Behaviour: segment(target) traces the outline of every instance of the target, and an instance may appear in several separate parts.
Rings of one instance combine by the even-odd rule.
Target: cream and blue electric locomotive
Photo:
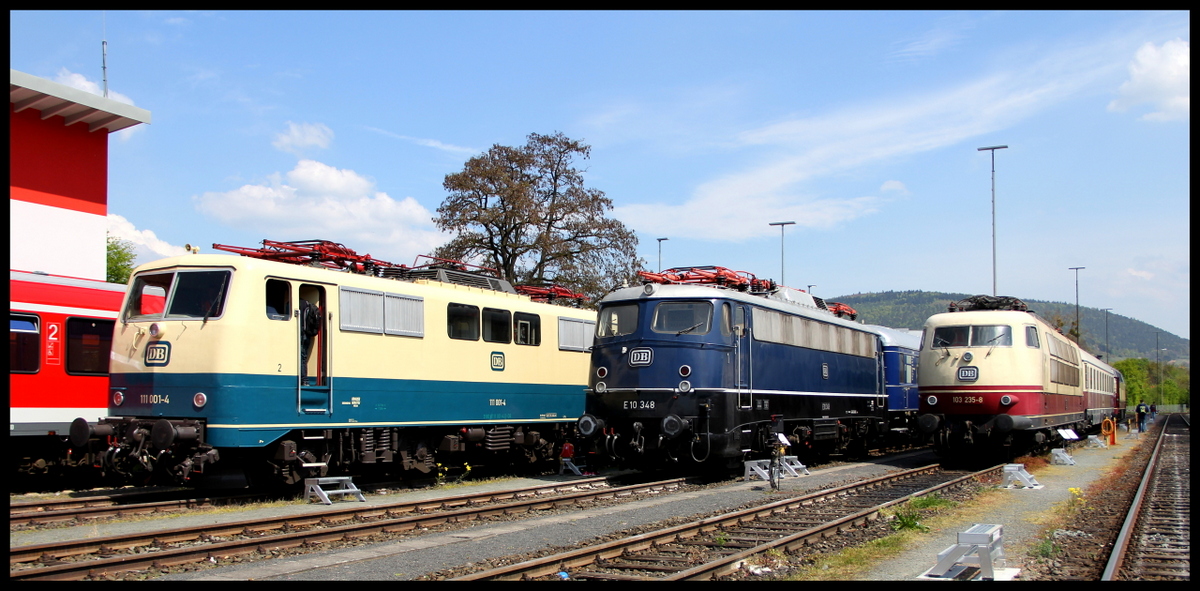
[[[595,452],[627,466],[653,467],[676,461],[729,465],[767,453],[782,433],[797,453],[807,450],[830,453],[867,446],[881,439],[886,429],[887,396],[884,389],[881,341],[878,333],[832,313],[824,302],[803,291],[780,287],[773,282],[719,267],[693,267],[643,274],[645,285],[615,290],[600,301],[596,337],[592,355],[586,413],[579,419],[578,430]]]
[[[436,463],[536,463],[551,460],[581,412],[596,312],[536,301],[515,291],[508,281],[438,265],[411,268],[362,257],[339,245],[324,242],[264,243],[270,247],[258,250],[214,246],[250,256],[188,255],[142,265],[134,273],[113,337],[109,414],[97,426],[77,419],[71,437],[79,448],[89,440],[100,446],[99,461],[111,472],[162,475],[179,482],[247,475],[251,482],[297,482],[305,477],[370,470],[433,472]]]

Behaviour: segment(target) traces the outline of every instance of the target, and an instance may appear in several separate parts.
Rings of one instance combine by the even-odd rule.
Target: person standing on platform
[[[1146,420],[1149,412],[1149,408],[1143,400],[1137,405],[1136,410],[1137,419],[1138,421],[1139,433],[1144,433],[1146,430]]]

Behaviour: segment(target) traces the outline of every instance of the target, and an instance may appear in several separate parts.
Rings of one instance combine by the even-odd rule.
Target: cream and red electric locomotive
[[[949,312],[933,315],[925,323],[920,352],[919,388],[921,399],[918,423],[921,431],[932,438],[936,449],[944,455],[964,455],[990,451],[1011,456],[1062,440],[1066,428],[1081,433],[1099,426],[1103,418],[1118,417],[1123,404],[1123,379],[1120,372],[1086,352],[1014,297],[977,295],[951,304]]]

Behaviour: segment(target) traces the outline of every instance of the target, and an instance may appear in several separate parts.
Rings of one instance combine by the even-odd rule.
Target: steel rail
[[[160,546],[237,535],[261,535],[257,538],[204,544],[190,547],[165,549],[129,556],[122,556],[10,571],[10,580],[73,580],[146,568],[174,566],[203,560],[288,548],[334,540],[351,539],[375,534],[407,531],[417,528],[573,504],[592,499],[626,496],[680,486],[686,478],[612,488],[598,488],[607,482],[603,477],[505,491],[319,512],[302,515],[151,532],[137,536],[113,536],[67,543],[10,547],[10,564],[40,560],[44,562],[67,556],[114,551],[149,545]],[[490,503],[511,498],[519,500],[480,507],[413,515],[419,511]],[[305,528],[327,525],[319,530],[262,535],[264,531],[290,527]],[[554,489],[578,489],[581,484],[596,485],[597,489],[557,494]],[[371,522],[335,525],[340,522],[373,518]]]
[[[521,563],[464,575],[450,579],[457,581],[490,580],[512,580],[541,577],[619,557],[628,552],[644,551],[656,546],[679,541],[723,528],[740,524],[845,495],[851,491],[868,489],[939,471],[939,464],[873,478],[864,482],[849,484],[726,514],[614,541],[529,560]],[[618,580],[682,580],[710,578],[753,555],[781,545],[793,549],[818,536],[871,519],[882,509],[914,497],[957,484],[982,475],[1001,473],[1003,464],[964,476],[879,504],[847,516],[836,518],[824,524],[751,547],[713,562],[677,572],[665,578],[622,575],[607,577]]]
[[[1105,569],[1100,577],[1103,582],[1117,580],[1133,543],[1138,523],[1142,515],[1144,506],[1158,472],[1158,467],[1167,439],[1168,428],[1174,415],[1167,415],[1167,421],[1161,429],[1150,459],[1147,463],[1137,491],[1131,503],[1124,522],[1115,542]],[[1191,422],[1181,417],[1189,427]]]

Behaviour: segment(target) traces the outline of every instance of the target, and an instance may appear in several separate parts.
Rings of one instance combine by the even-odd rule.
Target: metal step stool
[[[1002,537],[1003,526],[998,524],[974,524],[970,529],[957,535],[958,543],[949,547],[938,555],[938,562],[934,567],[922,575],[922,577],[941,579],[955,578],[966,569],[962,565],[979,567],[983,580],[996,580],[996,568],[1006,566]]]
[[[756,476],[762,480],[769,481],[770,458],[762,460],[750,460],[744,462],[745,471],[744,474],[744,481],[750,481],[752,476]],[[806,466],[799,462],[797,456],[783,456],[780,463],[781,471],[781,478],[792,477],[798,477],[801,475],[811,475]]]
[[[1057,448],[1051,450],[1051,464],[1068,465],[1075,465],[1074,459],[1067,453],[1065,448]]]
[[[1000,487],[1005,488],[1010,488],[1019,484],[1024,488],[1039,489],[1044,487],[1034,477],[1026,471],[1023,464],[1006,464],[1003,469],[1003,480]]]
[[[353,484],[351,476],[327,477],[305,479],[306,493],[306,501],[314,496],[318,497],[324,504],[331,505],[330,495],[356,495],[359,501],[366,502],[365,498],[361,491]],[[326,490],[322,487],[336,483],[337,488]]]

